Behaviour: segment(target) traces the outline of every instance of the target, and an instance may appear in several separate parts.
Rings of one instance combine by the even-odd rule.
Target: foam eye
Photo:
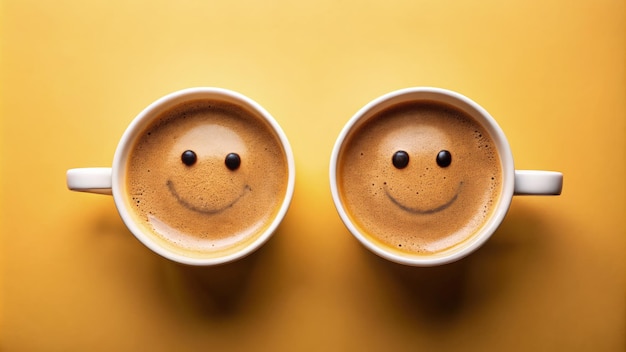
[[[239,168],[240,164],[241,164],[241,160],[239,155],[235,153],[230,153],[226,156],[225,160],[225,164],[227,168],[233,171]]]
[[[192,166],[197,161],[197,157],[195,153],[191,150],[187,150],[183,152],[181,156],[181,160],[184,164],[188,166]]]
[[[436,161],[438,165],[439,166],[443,168],[447,167],[450,165],[452,161],[452,157],[450,152],[446,150],[442,150],[437,154]]]
[[[395,152],[392,158],[392,162],[395,168],[402,169],[404,168],[408,165],[409,161],[409,156],[407,152],[401,150]]]

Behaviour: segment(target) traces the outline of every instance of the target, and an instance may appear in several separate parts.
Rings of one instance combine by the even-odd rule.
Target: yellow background
[[[626,10],[624,0],[556,1],[528,0],[502,1],[251,1],[1,0],[0,15],[1,162],[0,349],[4,351],[225,350],[343,351],[348,350],[565,350],[622,351],[626,349],[625,222]],[[359,108],[377,96],[399,88],[421,85],[438,86],[462,92],[489,110],[509,137],[517,168],[559,170],[565,174],[564,191],[560,197],[517,197],[500,229],[482,249],[460,262],[437,268],[410,268],[388,263],[365,250],[343,227],[331,201],[327,168],[332,145],[342,126]],[[72,167],[110,166],[116,144],[133,117],[148,104],[169,92],[192,86],[216,86],[236,90],[256,100],[274,115],[290,139],[298,165],[294,201],[281,227],[269,243],[252,256],[233,264],[210,269],[185,267],[168,262],[146,249],[126,230],[109,196],[69,192],[65,185],[65,170]]]

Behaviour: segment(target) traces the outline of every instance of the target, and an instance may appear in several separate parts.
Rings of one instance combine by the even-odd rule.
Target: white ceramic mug
[[[488,240],[502,222],[508,210],[514,195],[557,195],[561,193],[563,177],[562,173],[550,171],[526,170],[515,170],[511,150],[505,134],[487,111],[470,99],[458,93],[444,89],[428,87],[415,87],[394,91],[375,99],[363,107],[349,120],[340,133],[333,148],[330,163],[330,186],[334,203],[341,219],[350,232],[367,248],[378,255],[391,261],[406,265],[421,266],[432,266],[452,262],[462,258],[473,252]],[[400,104],[421,102],[433,102],[450,106],[470,116],[486,130],[495,145],[501,167],[500,195],[493,210],[482,226],[465,240],[441,252],[428,254],[403,252],[373,239],[381,234],[371,235],[363,226],[359,226],[349,212],[345,199],[340,192],[340,176],[338,172],[341,155],[351,134],[380,112]],[[393,201],[389,201],[387,205],[380,207],[380,213],[384,215],[386,207],[393,207]],[[415,182],[419,182],[416,176]]]
[[[200,87],[185,89],[171,93],[157,100],[140,112],[127,128],[117,146],[111,168],[81,168],[67,170],[67,185],[70,190],[104,194],[112,194],[117,209],[125,224],[139,241],[158,254],[173,261],[190,265],[215,265],[237,260],[253,252],[266,242],[275,231],[287,212],[294,192],[295,176],[295,164],[292,150],[285,134],[275,119],[261,105],[239,93],[221,88]],[[263,121],[275,135],[286,160],[286,190],[273,217],[256,238],[234,253],[223,255],[203,257],[185,255],[167,248],[146,230],[145,226],[140,226],[131,208],[126,182],[129,157],[133,148],[148,126],[164,112],[182,103],[203,99],[222,102],[234,105]]]

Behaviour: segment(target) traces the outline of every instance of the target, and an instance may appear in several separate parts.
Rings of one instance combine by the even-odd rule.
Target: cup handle
[[[112,168],[77,168],[75,169],[69,169],[66,174],[67,185],[70,190],[76,191],[112,195]]]
[[[514,195],[560,195],[562,190],[563,180],[563,174],[559,172],[534,170],[515,170]]]

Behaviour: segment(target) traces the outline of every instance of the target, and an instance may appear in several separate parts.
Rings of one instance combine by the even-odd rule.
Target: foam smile
[[[221,207],[217,208],[211,208],[198,206],[193,204],[186,200],[178,194],[174,185],[173,181],[168,180],[166,184],[170,192],[182,206],[190,210],[204,214],[208,214],[210,215],[219,213],[227,209],[232,207],[235,203],[245,195],[247,191],[251,191],[250,186],[246,184],[243,188],[240,194],[233,200],[229,203]]]
[[[439,212],[444,210],[451,206],[457,199],[462,187],[463,183],[464,182],[460,182],[455,193],[453,197],[443,204],[431,209],[422,209],[405,205],[391,195],[387,187],[385,187],[385,193],[391,202],[403,210],[413,214],[431,214]]]

